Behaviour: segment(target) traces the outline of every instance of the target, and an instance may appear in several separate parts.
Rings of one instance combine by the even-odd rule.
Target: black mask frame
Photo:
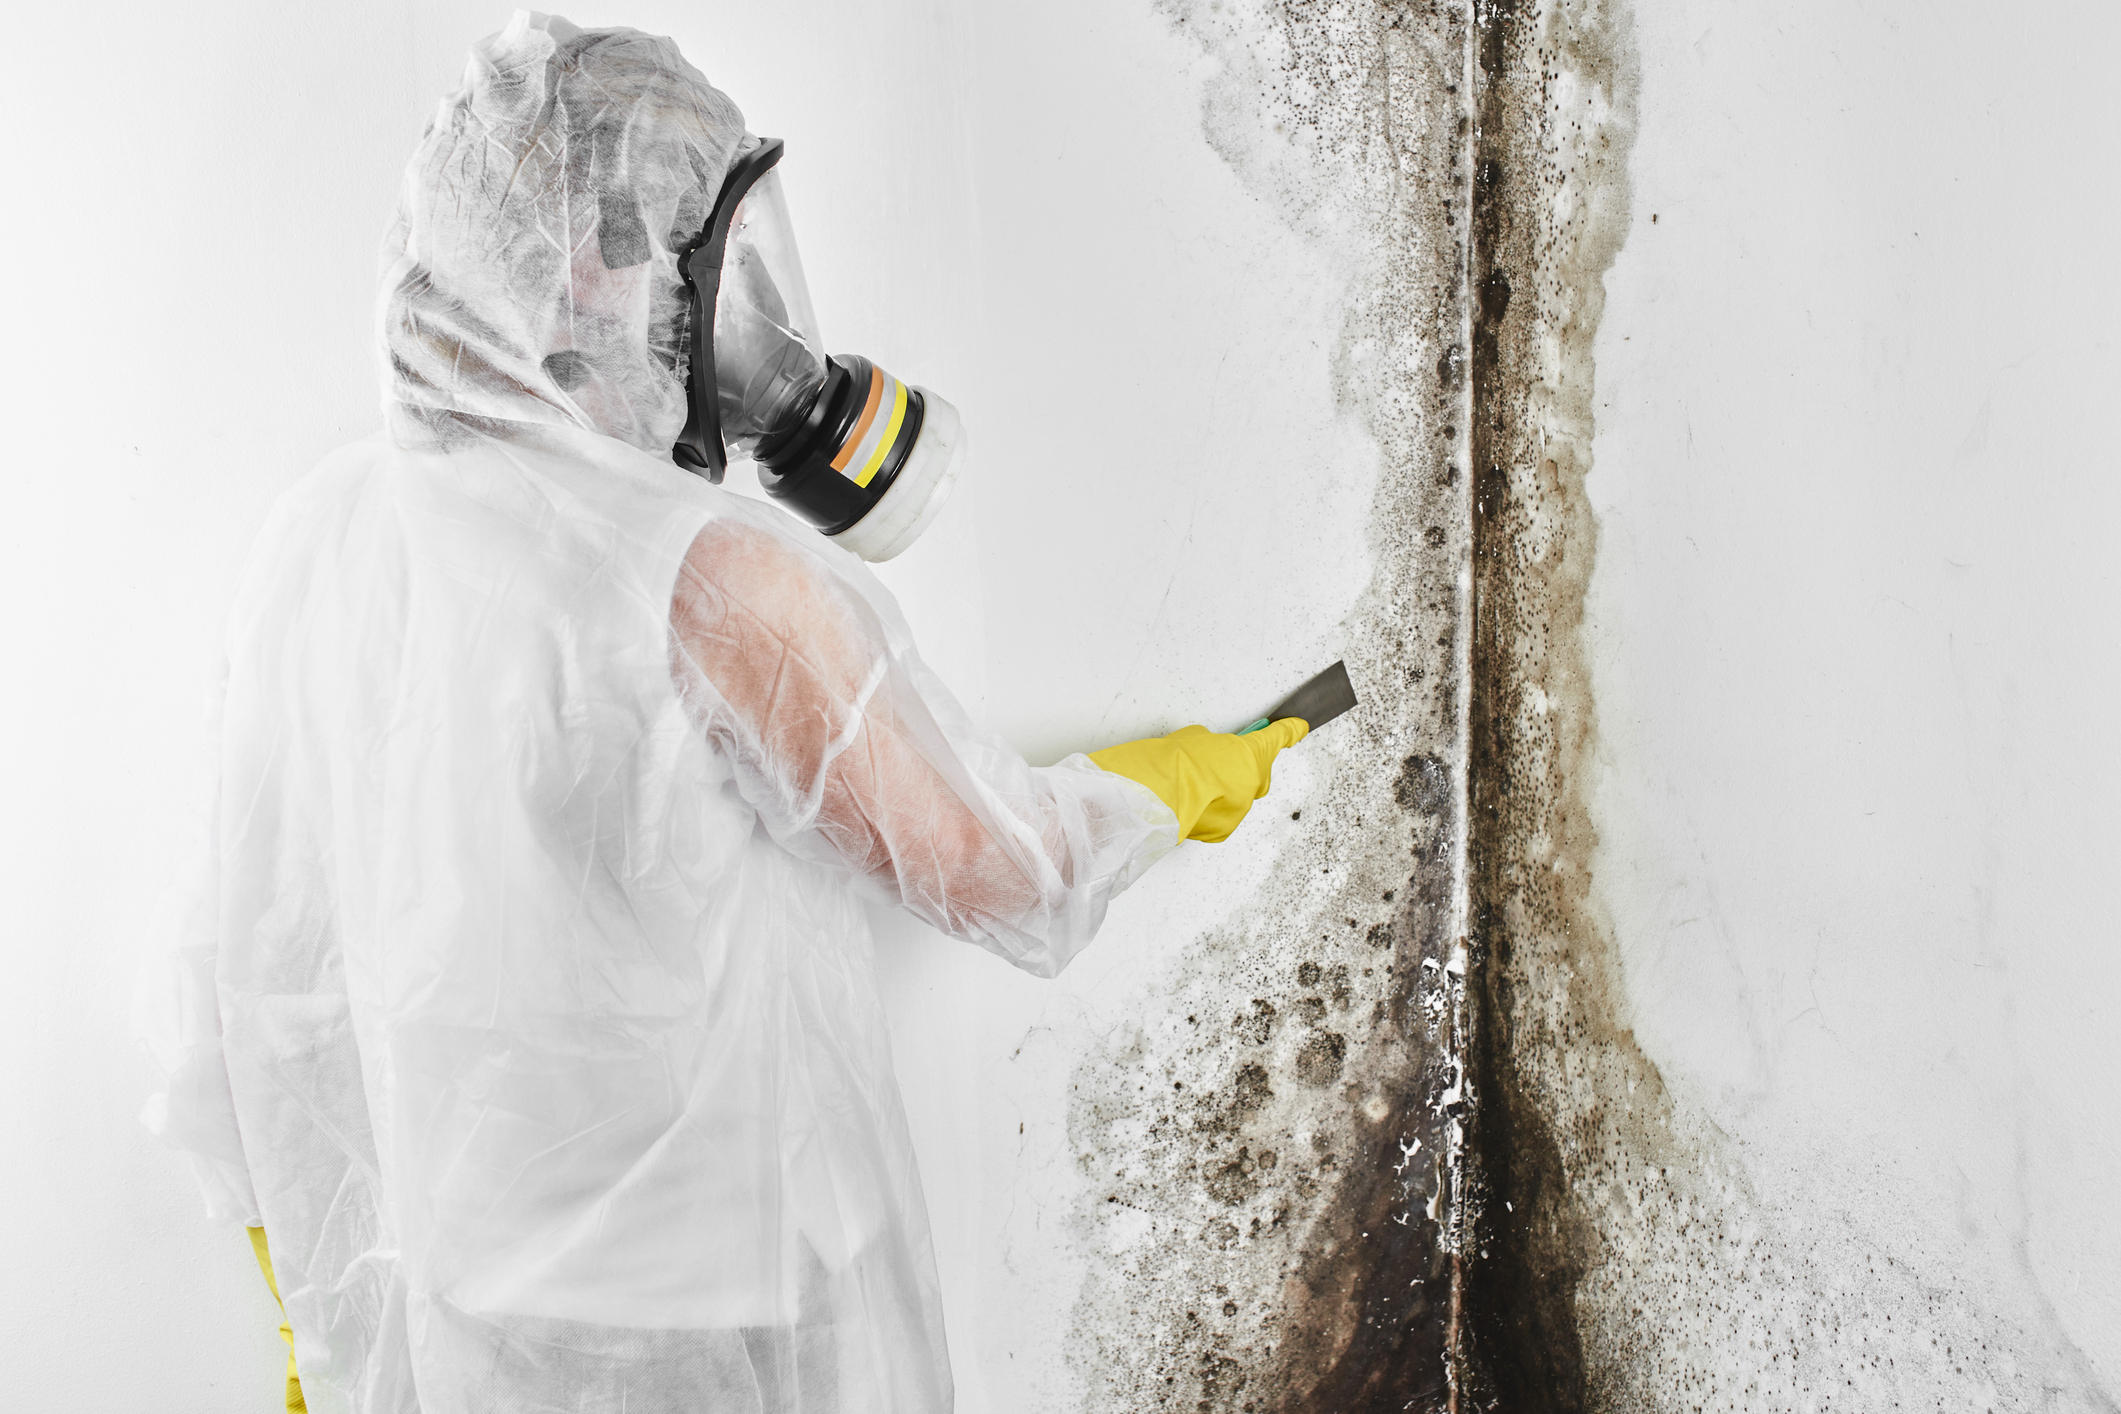
[[[701,234],[681,255],[678,263],[689,293],[689,333],[688,416],[671,454],[676,462],[718,484],[725,478],[728,458],[720,424],[713,340],[716,305],[729,232],[737,209],[750,189],[778,163],[784,152],[784,141],[771,137],[737,158],[732,164]]]

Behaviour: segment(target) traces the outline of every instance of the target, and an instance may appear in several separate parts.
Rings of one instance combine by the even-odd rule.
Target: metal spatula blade
[[[1335,663],[1299,687],[1261,719],[1244,729],[1239,735],[1262,729],[1273,721],[1293,717],[1303,720],[1312,732],[1356,706],[1357,700],[1343,660]]]

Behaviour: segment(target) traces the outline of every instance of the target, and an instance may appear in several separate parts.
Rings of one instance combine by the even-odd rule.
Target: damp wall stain
[[[1940,1283],[1833,1211],[1776,1209],[1749,1182],[1750,1156],[1679,1098],[1633,1039],[1618,944],[1601,901],[1588,766],[1598,748],[1582,608],[1599,547],[1583,483],[1592,470],[1595,337],[1608,269],[1626,233],[1637,77],[1627,6],[1606,0],[1487,0],[1482,4],[1164,0],[1160,11],[1220,66],[1204,96],[1203,135],[1251,191],[1300,232],[1341,246],[1355,268],[1332,366],[1337,396],[1377,442],[1383,467],[1368,530],[1376,577],[1345,626],[1363,709],[1336,727],[1333,774],[1245,916],[1188,942],[1157,992],[1073,1068],[1068,1134],[1088,1187],[1069,1224],[1090,1268],[1072,1313],[1069,1355],[1092,1411],[1700,1411],[2111,1408],[2040,1356],[2043,1340],[1983,1293],[1979,1273]]]
[[[1598,540],[1585,493],[1594,431],[1592,342],[1603,308],[1603,277],[1625,236],[1637,78],[1625,5],[1501,0],[1472,5],[1169,2],[1163,12],[1221,64],[1205,98],[1204,135],[1246,185],[1300,231],[1363,247],[1333,363],[1339,397],[1379,443],[1384,470],[1369,528],[1377,578],[1348,623],[1351,667],[1366,699],[1324,800],[1245,918],[1190,942],[1158,998],[1075,1070],[1069,1137],[1094,1188],[1073,1222],[1092,1269],[1074,1311],[1072,1357],[1095,1411],[1682,1411],[2109,1408],[2047,1359],[2023,1322],[1984,1298],[1979,1273],[1941,1283],[1834,1212],[1775,1209],[1754,1191],[1747,1154],[1676,1097],[1633,1039],[1618,946],[1591,869],[1597,842],[1586,769],[1597,747],[1582,614]]]
[[[2069,1397],[2012,1317],[1980,1299],[1978,1275],[1941,1285],[1836,1216],[1773,1209],[1747,1180],[1750,1157],[1678,1098],[1633,1040],[1617,943],[1590,866],[1597,842],[1586,768],[1597,745],[1582,614],[1598,536],[1584,492],[1594,434],[1592,341],[1603,309],[1603,278],[1626,233],[1637,77],[1627,6],[1606,0],[1437,3],[1162,0],[1160,11],[1220,66],[1204,97],[1203,134],[1251,192],[1303,233],[1347,248],[1356,267],[1332,364],[1338,397],[1378,443],[1383,469],[1369,528],[1376,578],[1345,626],[1364,709],[1344,723],[1333,776],[1246,916],[1189,942],[1157,994],[1074,1068],[1069,1137],[1090,1187],[1071,1224],[1091,1270],[1072,1314],[1070,1355],[1092,1411],[1709,1410],[2112,1407]]]
[[[1604,1257],[1598,1223],[1583,1201],[1583,1129],[1603,1123],[1629,1127],[1631,1148],[1661,1152],[1664,1120],[1660,1079],[1626,1034],[1616,958],[1589,891],[1594,832],[1579,789],[1595,725],[1582,644],[1582,608],[1597,541],[1583,486],[1593,441],[1591,346],[1603,305],[1603,276],[1627,230],[1626,154],[1634,131],[1635,71],[1625,10],[1617,5],[1498,0],[1480,7],[1474,40],[1477,119],[1471,280],[1478,292],[1471,343],[1474,603],[1470,707],[1469,890],[1472,956],[1467,1071],[1476,1098],[1467,1151],[1466,1260],[1458,1364],[1465,1408],[1539,1413],[1609,1407],[1598,1386],[1601,1362],[1577,1305],[1587,1275]]]
[[[1778,1160],[1735,1144],[1667,1083],[1633,1038],[1619,948],[1592,864],[1597,843],[1590,765],[1598,748],[1583,609],[1599,543],[1583,484],[1593,468],[1593,338],[1604,308],[1603,278],[1629,229],[1628,159],[1639,81],[1627,6],[1606,0],[1487,0],[1475,17],[1476,137],[1472,258],[1473,600],[1468,739],[1469,990],[1465,1036],[1470,1111],[1461,1196],[1461,1315],[1454,1354],[1459,1409],[1511,1412],[2110,1408],[2029,1312],[2008,1309],[1979,1272],[1924,1272],[1850,1217],[1892,1201],[1771,1203],[1750,1178]]]
[[[1079,1061],[1071,1078],[1070,1142],[1090,1186],[1073,1220],[1074,1238],[1093,1258],[1074,1313],[1071,1356],[1096,1411],[1370,1411],[1446,1408],[1451,1400],[1457,1166],[1464,1104],[1459,1035],[1464,1009],[1464,807],[1469,565],[1466,233],[1471,191],[1467,11],[1457,4],[1168,2],[1160,11],[1218,64],[1204,95],[1203,134],[1252,193],[1352,268],[1332,370],[1337,399],[1377,442],[1381,470],[1367,534],[1375,576],[1343,627],[1362,708],[1330,727],[1331,776],[1302,808],[1299,834],[1241,918],[1192,940],[1132,1021]]]

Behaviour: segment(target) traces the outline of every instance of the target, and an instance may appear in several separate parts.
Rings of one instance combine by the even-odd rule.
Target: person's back
[[[223,1047],[250,1180],[295,1330],[327,1349],[300,1352],[311,1407],[328,1409],[333,1385],[357,1408],[686,1407],[764,1378],[804,1397],[764,1408],[943,1408],[941,1337],[926,1230],[869,971],[864,919],[841,874],[774,844],[673,680],[669,608],[682,557],[710,515],[800,547],[761,513],[629,450],[556,434],[545,447],[414,453],[377,441],[342,452],[285,500],[241,595],[226,704],[217,960]]]
[[[231,619],[215,810],[192,908],[169,953],[156,1047],[173,1075],[151,1123],[192,1156],[218,1214],[266,1230],[309,1406],[320,1411],[947,1410],[951,1395],[926,1217],[890,1065],[860,896],[889,902],[1046,976],[1093,937],[1109,899],[1194,826],[1150,789],[1080,757],[1040,770],[976,729],[918,660],[892,600],[860,561],[782,514],[679,471],[667,452],[684,416],[673,262],[742,133],[741,116],[662,40],[521,17],[479,51],[409,168],[382,294],[387,434],[338,452],[285,497],[260,538]],[[1231,799],[1265,790],[1263,764]]]

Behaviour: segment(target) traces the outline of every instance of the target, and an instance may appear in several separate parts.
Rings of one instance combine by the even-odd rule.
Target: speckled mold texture
[[[1585,490],[1593,436],[1593,348],[1609,268],[1626,234],[1637,75],[1627,4],[1610,0],[1489,0],[1478,4],[1161,0],[1161,13],[1215,62],[1204,97],[1203,134],[1254,196],[1354,268],[1332,361],[1336,395],[1378,444],[1382,471],[1368,526],[1375,576],[1344,627],[1362,708],[1339,725],[1331,773],[1254,907],[1187,945],[1153,1001],[1075,1066],[1068,1136],[1089,1186],[1071,1227],[1091,1262],[1072,1320],[1070,1355],[1094,1411],[1730,1410],[2110,1408],[2040,1324],[1868,1235],[1860,1203],[1797,1208],[1761,1196],[1762,1164],[1670,1089],[1631,1034],[1619,952],[1591,868],[1596,842],[1588,767],[1597,749],[1582,613],[1598,540]]]
[[[1979,1274],[1943,1269],[1912,1244],[1889,1243],[1891,1193],[1831,1192],[1718,1130],[1667,1084],[1631,1034],[1619,952],[1590,867],[1596,842],[1589,766],[1598,750],[1582,608],[1598,541],[1583,482],[1591,470],[1594,335],[1603,309],[1603,278],[1628,229],[1627,155],[1633,134],[1637,80],[1626,5],[1604,0],[1482,4],[1475,25],[1477,132],[1471,286],[1477,292],[1471,345],[1474,621],[1470,658],[1468,1090],[1473,1099],[1464,1169],[1457,1407],[1525,1414],[1554,1410],[1668,1411],[2112,1409],[2045,1313],[2003,1300]]]
[[[1597,918],[1586,865],[1595,839],[1578,787],[1595,725],[1582,653],[1582,606],[1597,538],[1583,487],[1592,440],[1592,340],[1603,305],[1602,278],[1626,230],[1625,156],[1633,133],[1634,81],[1624,10],[1610,3],[1569,5],[1510,0],[1480,8],[1474,32],[1477,109],[1471,280],[1478,293],[1471,346],[1474,573],[1469,809],[1472,981],[1466,1057],[1474,1103],[1468,1156],[1459,1366],[1463,1407],[1530,1411],[1589,1408],[1591,1371],[1602,1352],[1587,1348],[1579,1290],[1601,1254],[1596,1220],[1581,1200],[1585,1138],[1608,1122],[1665,1143],[1660,1081],[1616,1019],[1623,1005],[1610,937]]]
[[[1074,1223],[1093,1260],[1075,1315],[1072,1357],[1095,1410],[1441,1409],[1449,1402],[1464,965],[1464,733],[1469,602],[1465,238],[1471,188],[1467,13],[1449,4],[1169,3],[1162,12],[1217,63],[1204,97],[1204,135],[1249,189],[1307,237],[1331,244],[1353,270],[1332,365],[1337,398],[1378,443],[1381,470],[1368,533],[1375,575],[1343,627],[1361,709],[1333,725],[1333,775],[1302,807],[1299,835],[1243,917],[1190,943],[1150,1007],[1076,1067],[1069,1137],[1092,1187]]]

